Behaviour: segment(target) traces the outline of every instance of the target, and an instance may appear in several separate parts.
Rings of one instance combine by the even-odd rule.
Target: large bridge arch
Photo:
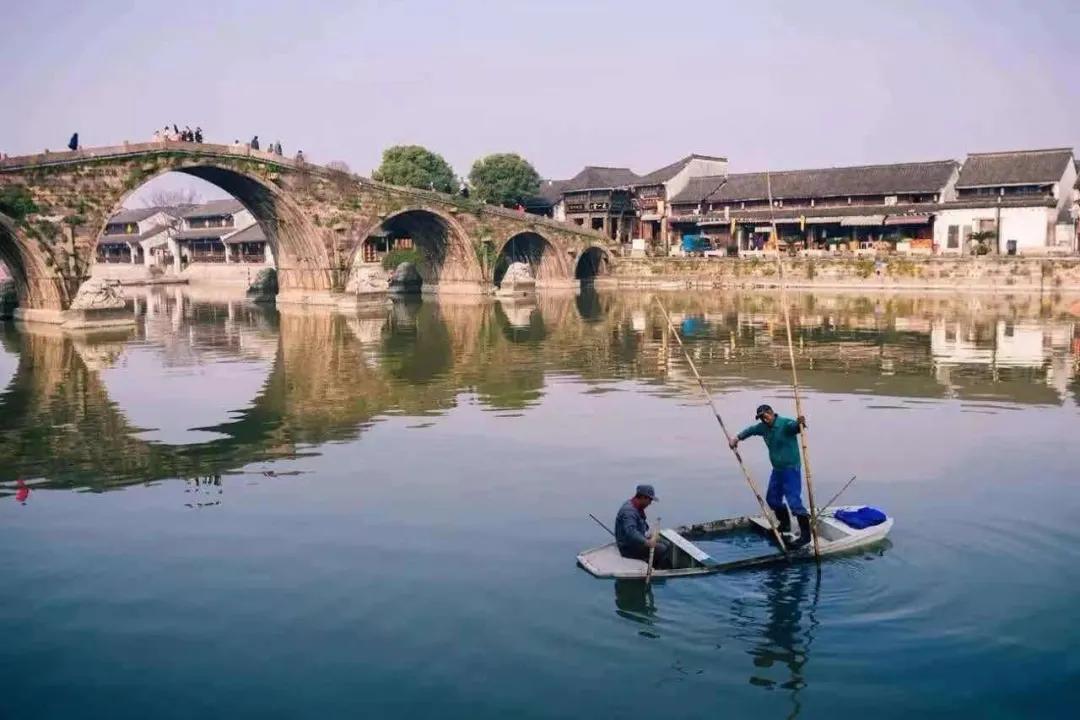
[[[516,231],[503,241],[499,247],[492,270],[493,275],[491,281],[498,286],[510,263],[521,262],[528,264],[538,285],[554,283],[571,279],[570,266],[566,253],[560,249],[557,243],[533,229]]]
[[[274,258],[280,290],[330,290],[333,284],[327,250],[318,229],[313,225],[308,216],[280,187],[251,173],[208,159],[194,157],[161,168],[143,177],[137,186],[125,190],[99,222],[91,241],[95,245],[104,232],[110,217],[120,210],[127,199],[153,180],[166,174],[175,172],[204,180],[232,196],[251,213],[262,229]]]
[[[426,287],[457,283],[475,283],[483,281],[483,273],[469,233],[452,215],[426,206],[416,205],[398,209],[376,220],[360,233],[349,266],[354,268],[372,260],[371,249],[365,250],[369,243],[386,238],[393,241],[407,238],[423,259],[417,268]]]
[[[613,263],[613,258],[609,250],[599,245],[593,244],[585,248],[578,256],[575,265],[574,278],[582,282],[591,282],[601,276],[609,274]]]
[[[43,308],[66,307],[70,300],[67,288],[60,277],[56,274],[35,242],[30,239],[25,231],[20,229],[15,221],[6,215],[0,214],[0,260],[6,267],[15,285],[16,292],[20,306],[30,308]]]

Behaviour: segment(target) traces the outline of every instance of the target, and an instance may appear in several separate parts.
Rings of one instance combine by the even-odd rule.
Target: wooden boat
[[[662,530],[660,534],[672,544],[673,569],[654,569],[653,578],[685,577],[714,574],[753,567],[764,566],[786,562],[785,554],[778,549],[765,554],[758,553],[747,557],[722,562],[715,559],[691,541],[717,540],[744,531],[754,531],[765,534],[775,543],[765,516],[744,516]],[[879,525],[863,529],[852,528],[834,517],[835,510],[855,510],[861,505],[828,507],[819,513],[816,526],[820,555],[824,557],[867,548],[885,539],[893,524],[892,515]],[[578,565],[595,577],[622,579],[645,578],[647,571],[646,562],[621,556],[614,542],[584,551],[577,556]],[[788,555],[791,561],[802,561],[814,558],[812,544],[798,549],[790,549]]]

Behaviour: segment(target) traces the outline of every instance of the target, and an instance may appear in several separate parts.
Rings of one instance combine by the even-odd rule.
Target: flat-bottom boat
[[[653,578],[687,577],[712,574],[791,561],[803,561],[814,557],[813,544],[788,550],[787,556],[777,548],[769,553],[720,562],[691,541],[712,541],[747,530],[763,533],[775,543],[768,521],[764,516],[744,516],[662,530],[659,534],[672,544],[672,568],[653,569]],[[836,510],[856,510],[862,505],[831,506],[819,512],[816,527],[820,556],[828,556],[867,548],[885,539],[893,524],[893,517],[888,515],[883,523],[862,529],[853,528],[835,517]],[[622,579],[646,578],[647,562],[621,556],[615,543],[609,544],[584,551],[577,556],[577,564],[595,577]]]

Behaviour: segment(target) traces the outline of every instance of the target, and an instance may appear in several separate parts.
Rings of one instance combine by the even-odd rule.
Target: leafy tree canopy
[[[531,164],[519,155],[511,153],[489,155],[475,162],[469,175],[469,181],[473,188],[476,198],[484,202],[510,207],[522,202],[538,193],[540,186],[540,177]]]
[[[448,193],[456,191],[456,179],[452,169],[443,157],[418,145],[404,145],[390,147],[384,151],[381,165],[373,174],[373,179],[392,184]]]

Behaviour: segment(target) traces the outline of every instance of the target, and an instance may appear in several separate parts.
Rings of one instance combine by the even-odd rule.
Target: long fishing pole
[[[589,513],[589,517],[593,519],[596,523],[614,537],[615,537],[615,533],[611,530],[593,514]]]
[[[787,301],[782,259],[780,252],[780,240],[776,227],[770,174],[766,171],[766,179],[772,235],[776,244],[778,273],[781,292],[781,303],[783,308],[788,348],[792,374],[792,383],[797,417],[803,417],[794,352],[789,309]],[[808,451],[807,430],[804,424],[800,429],[799,435],[806,480],[810,510],[810,528],[813,545],[815,560],[820,563],[820,556],[817,529],[817,511],[815,506],[810,461]]]
[[[737,448],[731,448],[732,437],[728,431],[711,395],[684,344],[669,315],[659,297],[653,296],[666,320],[670,330],[677,341],[689,366],[693,373],[723,432],[729,447],[733,452],[745,478],[757,501],[782,552],[787,557],[788,553],[787,548],[778,529],[775,525],[766,507],[764,500],[755,485],[743,460]]]
[[[849,486],[853,483],[856,478],[857,477],[853,475],[845,485],[826,503],[822,507],[822,509],[826,509],[832,505]]]

